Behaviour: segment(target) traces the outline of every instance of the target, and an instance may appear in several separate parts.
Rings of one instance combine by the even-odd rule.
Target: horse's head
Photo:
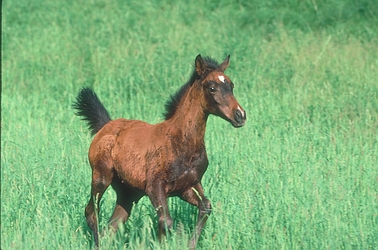
[[[198,55],[195,60],[195,69],[200,78],[199,82],[203,89],[204,97],[204,102],[203,104],[205,112],[218,116],[230,122],[235,127],[240,127],[244,125],[246,121],[246,113],[235,98],[233,92],[234,85],[230,79],[223,73],[229,65],[229,56],[218,66],[214,69],[213,64],[209,65],[210,61],[202,59],[201,55]]]

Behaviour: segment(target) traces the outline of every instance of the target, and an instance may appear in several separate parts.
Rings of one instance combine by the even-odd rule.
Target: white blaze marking
[[[223,83],[225,82],[225,80],[224,76],[220,75],[219,77],[218,75],[218,79]]]

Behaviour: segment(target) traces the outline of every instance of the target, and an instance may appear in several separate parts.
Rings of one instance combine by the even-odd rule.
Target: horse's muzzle
[[[241,127],[245,125],[246,119],[246,111],[242,109],[239,107],[234,113],[234,122],[232,122],[232,125],[237,128],[237,127]]]

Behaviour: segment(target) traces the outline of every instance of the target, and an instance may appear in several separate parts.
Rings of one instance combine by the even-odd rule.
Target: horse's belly
[[[114,168],[118,176],[124,184],[134,187],[142,191],[145,190],[146,184],[147,175],[145,158],[142,154],[137,151],[131,149],[115,148],[114,151]]]
[[[116,160],[115,162],[114,169],[121,182],[128,186],[138,189],[142,191],[145,190],[146,182],[146,175],[145,171],[136,164],[128,164],[130,163],[119,164]]]

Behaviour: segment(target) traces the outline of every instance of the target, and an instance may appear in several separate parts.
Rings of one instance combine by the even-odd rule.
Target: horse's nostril
[[[242,112],[238,109],[238,111],[237,109],[234,115],[235,121],[239,123],[241,123],[243,118],[243,116]]]

